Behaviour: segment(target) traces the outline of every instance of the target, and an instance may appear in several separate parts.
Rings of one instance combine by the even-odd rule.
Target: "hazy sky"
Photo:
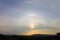
[[[60,32],[59,29],[60,31],[60,0],[0,0],[0,33],[7,34],[30,34],[34,33],[32,34],[37,33],[47,33],[47,34],[49,33],[52,34],[50,33],[55,34],[56,32]],[[33,29],[32,27],[33,25]]]

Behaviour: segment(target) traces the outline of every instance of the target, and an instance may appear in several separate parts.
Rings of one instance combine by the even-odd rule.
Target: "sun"
[[[31,22],[30,27],[33,29],[35,25],[32,23]]]

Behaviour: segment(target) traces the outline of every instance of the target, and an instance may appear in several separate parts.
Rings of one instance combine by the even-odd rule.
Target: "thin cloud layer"
[[[29,28],[31,27],[27,25],[31,22],[34,23],[35,23],[35,27],[34,30],[45,30],[43,29],[54,31],[54,34],[56,30],[56,32],[60,32],[59,29],[60,31],[60,0],[0,0],[0,33],[5,33],[9,34],[7,33],[12,34],[25,34],[23,32],[29,31],[33,29]],[[36,16],[31,16],[34,15]],[[29,17],[29,15],[30,15],[30,16]],[[7,32],[7,30],[8,30],[8,31]]]

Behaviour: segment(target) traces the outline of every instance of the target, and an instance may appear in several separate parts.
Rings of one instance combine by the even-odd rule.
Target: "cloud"
[[[57,1],[55,0],[51,1],[53,0],[36,0],[36,3],[34,0],[33,3],[34,10],[41,12],[40,11],[46,12],[42,14],[47,18],[54,18],[52,19],[56,18],[59,18],[60,16],[60,11],[59,13],[60,8],[59,3],[60,5],[60,1],[58,0]]]
[[[31,14],[36,13],[38,15],[36,17],[32,18],[34,23],[37,23],[36,27],[33,29],[38,30],[38,29],[41,30],[45,30],[43,29],[50,30],[52,31],[52,29],[55,33],[55,31],[58,32],[60,28],[60,1],[58,0],[0,0],[0,32],[7,33],[15,34],[14,33],[20,34],[18,33],[23,34],[21,33],[27,31],[31,30],[30,27],[26,27],[26,24],[30,22],[28,21],[32,20],[27,16],[25,15],[27,14]],[[31,12],[32,10],[32,13]]]

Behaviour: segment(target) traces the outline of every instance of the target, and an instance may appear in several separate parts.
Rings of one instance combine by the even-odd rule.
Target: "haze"
[[[38,34],[54,34],[58,32],[60,32],[59,29],[60,31],[60,0],[0,0],[0,33],[5,34],[11,34],[24,35]]]

